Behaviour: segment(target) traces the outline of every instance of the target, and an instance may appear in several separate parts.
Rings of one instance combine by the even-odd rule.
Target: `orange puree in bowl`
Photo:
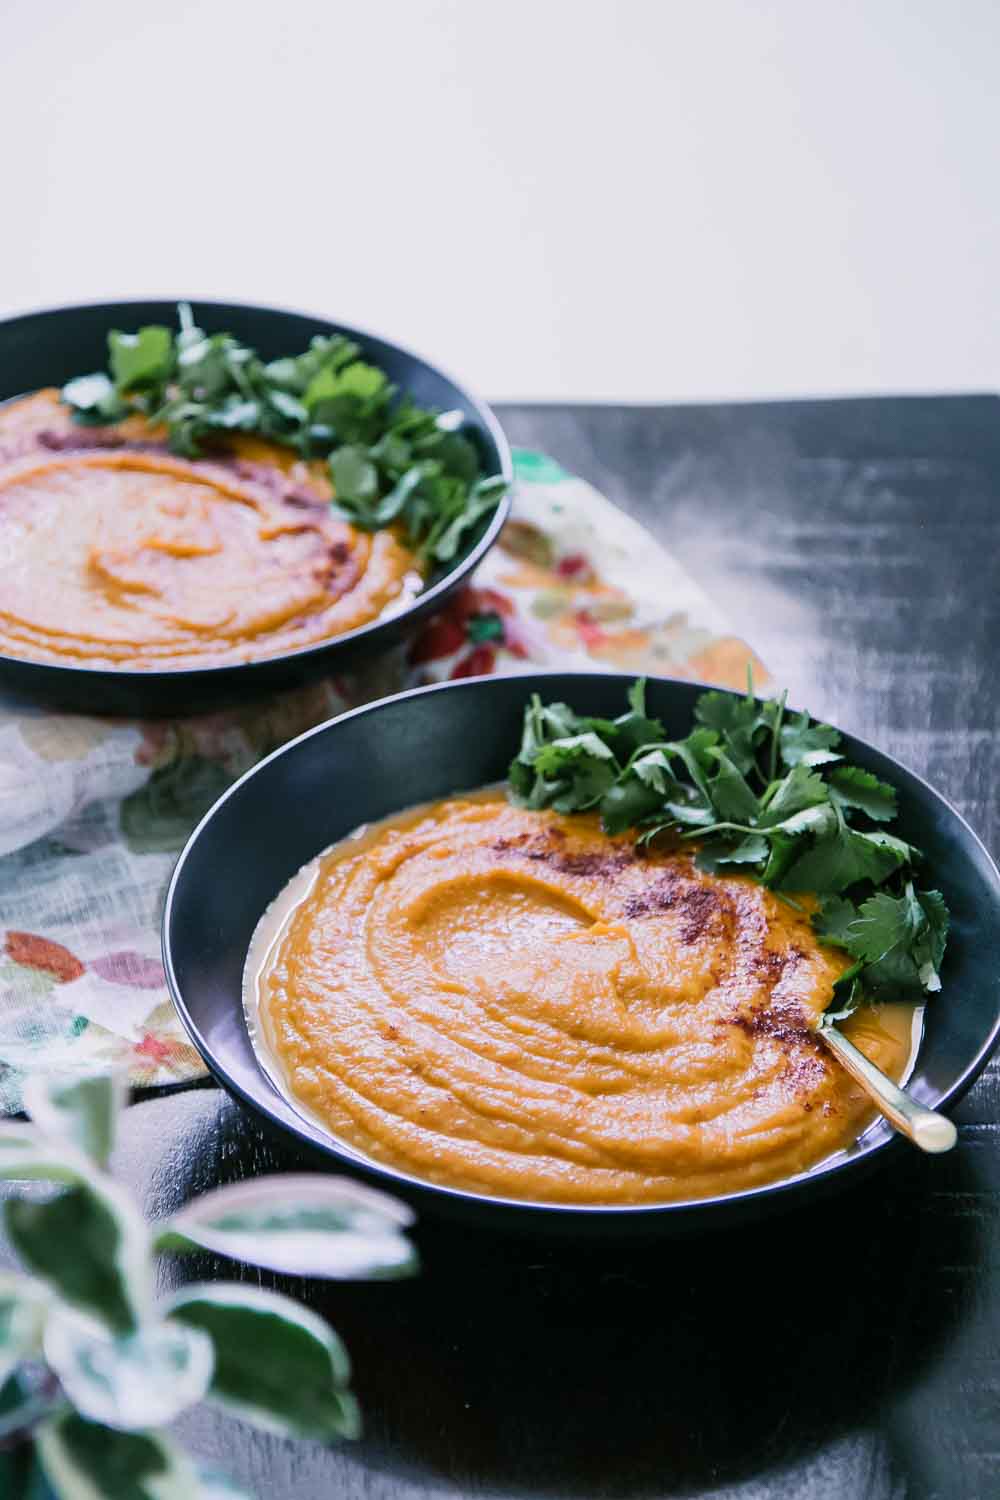
[[[294,1100],[341,1141],[374,1160],[440,1184],[511,1198],[563,1203],[636,1204],[729,1193],[793,1175],[853,1142],[874,1116],[869,1105],[811,1032],[846,961],[818,943],[806,918],[750,879],[698,872],[690,851],[637,854],[631,840],[603,835],[596,818],[516,810],[494,791],[448,800],[400,815],[336,846],[304,870],[263,919],[248,960],[248,1007],[257,1001],[267,1053]],[[910,1056],[909,1011],[860,1011],[847,1028],[877,1065],[899,1078]]]
[[[302,463],[289,449],[238,435],[218,457],[194,461],[170,454],[163,435],[135,417],[108,429],[77,426],[51,390],[0,407],[0,654],[68,665],[161,669],[237,664],[317,644],[372,621],[420,587],[413,557],[393,533],[361,534],[332,514],[325,465]]]

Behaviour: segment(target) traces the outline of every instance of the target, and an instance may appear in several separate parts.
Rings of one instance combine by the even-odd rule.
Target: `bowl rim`
[[[436,601],[467,577],[492,547],[510,514],[514,473],[511,446],[493,410],[485,400],[441,366],[412,349],[378,333],[305,310],[267,303],[223,301],[207,298],[161,296],[113,301],[98,300],[37,308],[0,318],[0,333],[19,323],[106,309],[110,317],[127,308],[147,306],[151,302],[182,302],[307,319],[318,324],[317,331],[329,330],[388,346],[403,357],[427,368],[448,382],[467,402],[496,447],[500,462],[499,475],[507,485],[483,534],[470,551],[430,587],[420,592],[403,608],[324,641],[253,660],[147,670],[50,662],[0,653],[0,666],[30,667],[55,679],[71,673],[73,681],[82,683],[89,677],[110,678],[124,685],[158,684],[190,678],[210,686],[214,675],[246,670],[248,682],[254,671],[287,663],[307,662],[334,647],[360,645],[386,625],[397,625],[415,613],[426,614]]]
[[[268,754],[226,789],[195,827],[180,852],[167,889],[161,923],[161,952],[170,997],[190,1039],[216,1080],[256,1112],[266,1115],[273,1125],[338,1162],[383,1177],[394,1183],[457,1201],[506,1210],[523,1210],[526,1216],[641,1218],[659,1214],[694,1215],[700,1210],[736,1208],[764,1200],[781,1199],[806,1183],[837,1183],[845,1173],[862,1169],[879,1153],[900,1147],[901,1136],[876,1118],[853,1145],[792,1176],[733,1192],[697,1198],[638,1204],[569,1203],[507,1197],[451,1187],[374,1160],[340,1142],[331,1134],[324,1141],[316,1124],[307,1135],[308,1121],[275,1087],[253,1052],[256,1066],[267,1091],[283,1101],[300,1122],[296,1124],[244,1088],[214,1056],[184,1000],[173,962],[170,929],[175,895],[194,844],[222,806],[254,776],[285,753],[338,724],[376,712],[388,704],[447,691],[462,691],[478,685],[514,680],[577,677],[634,683],[637,677],[703,691],[720,691],[742,697],[741,692],[698,680],[652,674],[546,669],[535,672],[482,675],[416,687],[365,703],[310,728]],[[875,750],[906,772],[933,802],[944,808],[980,852],[1000,901],[1000,868],[978,834],[953,804],[921,775],[872,743],[843,731],[865,748]],[[1000,1002],[986,1038],[955,1081],[932,1104],[937,1110],[958,1102],[979,1078],[1000,1042]],[[875,1131],[878,1137],[865,1141]]]

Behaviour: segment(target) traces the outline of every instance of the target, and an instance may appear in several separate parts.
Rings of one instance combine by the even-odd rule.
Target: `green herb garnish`
[[[179,330],[151,324],[130,335],[113,329],[108,335],[109,372],[78,377],[62,387],[62,398],[81,424],[108,425],[135,413],[166,427],[170,448],[185,457],[199,457],[225,432],[251,432],[292,448],[308,459],[327,458],[335,492],[334,508],[360,530],[375,531],[398,521],[417,554],[439,563],[452,562],[466,533],[495,509],[507,485],[501,476],[482,477],[477,448],[457,430],[461,414],[434,412],[402,396],[383,371],[361,359],[359,346],[341,335],[314,337],[305,353],[266,362],[228,333],[208,335],[195,325],[189,305],[179,305]]]
[[[746,874],[783,895],[806,891],[820,898],[813,925],[822,942],[844,948],[856,961],[838,981],[828,1018],[845,1017],[866,998],[890,992],[918,996],[937,989],[950,916],[940,891],[916,889],[915,872],[921,852],[885,829],[897,813],[896,790],[840,755],[841,735],[831,726],[786,713],[785,698],[758,701],[750,683],[744,698],[710,690],[696,700],[694,728],[685,739],[668,741],[661,722],[646,715],[644,679],[629,689],[627,711],[614,720],[583,717],[563,703],[544,704],[535,694],[526,709],[521,747],[509,770],[509,797],[518,806],[569,813],[597,810],[609,835],[636,829],[642,846],[667,832],[698,843],[697,866],[709,872]]]

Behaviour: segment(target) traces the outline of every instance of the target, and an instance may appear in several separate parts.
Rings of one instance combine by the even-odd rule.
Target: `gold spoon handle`
[[[922,1150],[929,1153],[940,1153],[951,1149],[957,1141],[957,1132],[953,1123],[943,1115],[922,1105],[885,1075],[831,1022],[817,1027],[818,1035],[856,1082],[867,1092],[890,1123]]]

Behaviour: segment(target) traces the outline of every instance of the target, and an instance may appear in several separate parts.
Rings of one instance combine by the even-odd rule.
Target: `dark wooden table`
[[[752,1228],[646,1250],[591,1253],[493,1239],[423,1223],[418,1233],[426,1268],[419,1281],[384,1285],[288,1284],[329,1317],[349,1342],[367,1426],[362,1442],[338,1450],[274,1440],[202,1411],[183,1424],[191,1447],[228,1468],[264,1500],[427,1500],[431,1497],[705,1497],[728,1500],[977,1500],[1000,1495],[1000,1123],[1000,1072],[995,1065],[959,1109],[961,1145],[946,1159],[899,1158],[891,1171],[825,1205]],[[645,522],[713,594],[797,701],[896,754],[951,797],[995,852],[1000,845],[996,743],[1000,685],[995,669],[1000,638],[1000,402],[979,397],[705,408],[505,407],[500,414],[513,442],[548,450]],[[294,1161],[214,1088],[138,1103],[126,1118],[120,1167],[156,1216],[216,1182],[285,1167]]]

